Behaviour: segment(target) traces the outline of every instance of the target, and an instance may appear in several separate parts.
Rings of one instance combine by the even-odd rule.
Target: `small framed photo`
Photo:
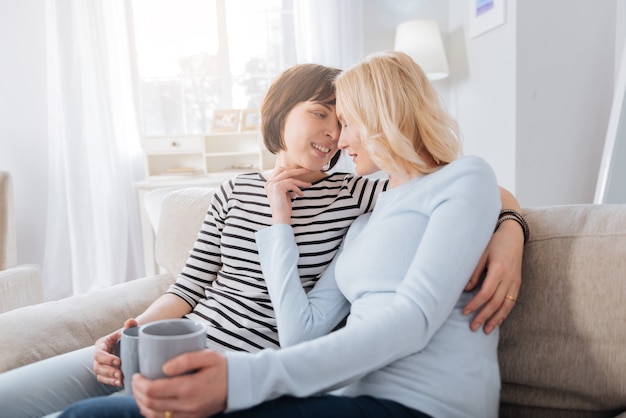
[[[261,115],[259,109],[243,109],[242,112],[241,131],[251,131],[260,129],[261,121]]]
[[[226,132],[237,131],[239,123],[240,109],[228,109],[226,110],[214,110],[213,114],[212,127],[212,132]]]

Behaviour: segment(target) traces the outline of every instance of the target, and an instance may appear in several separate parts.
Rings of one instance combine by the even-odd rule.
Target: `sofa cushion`
[[[531,237],[525,247],[522,284],[515,308],[501,327],[499,354],[502,378],[502,416],[564,416],[564,412],[570,410],[569,416],[614,416],[626,409],[626,248],[626,205],[571,205],[525,209],[525,214],[531,229]],[[579,415],[571,415],[572,410],[579,410]],[[523,409],[512,406],[523,405]]]
[[[146,278],[138,279],[86,294],[30,306],[0,314],[0,372],[12,369],[39,360],[92,345],[97,339],[122,327],[125,320],[136,316],[142,312],[167,289],[174,279],[170,273]]]
[[[167,271],[174,275],[180,274],[187,260],[190,252],[196,240],[206,214],[210,205],[211,198],[215,190],[214,188],[185,188],[173,192],[167,195],[163,201],[155,246],[155,258],[158,264]]]

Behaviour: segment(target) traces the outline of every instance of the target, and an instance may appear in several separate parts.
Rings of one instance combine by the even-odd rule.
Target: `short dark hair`
[[[265,147],[274,154],[285,149],[283,133],[286,117],[296,104],[310,100],[335,105],[335,93],[334,80],[342,71],[338,69],[310,63],[294,65],[283,72],[273,81],[264,98],[261,107],[261,130]],[[338,151],[331,160],[329,168],[333,167],[338,161],[340,155]]]

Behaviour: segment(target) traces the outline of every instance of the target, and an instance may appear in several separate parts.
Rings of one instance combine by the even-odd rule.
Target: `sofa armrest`
[[[169,273],[156,276],[138,279],[86,294],[17,309],[0,314],[0,345],[2,352],[0,359],[0,372],[5,371],[43,359],[92,345],[97,339],[122,327],[125,320],[136,316],[142,312],[167,289],[174,279]]]
[[[40,269],[38,265],[26,264],[0,271],[0,313],[27,306],[38,304],[43,302],[43,287],[41,277]]]

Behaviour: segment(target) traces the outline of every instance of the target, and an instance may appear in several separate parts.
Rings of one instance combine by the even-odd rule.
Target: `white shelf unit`
[[[204,135],[172,136],[155,136],[143,138],[143,145],[147,161],[147,174],[149,178],[156,178],[166,176],[201,175],[235,175],[242,172],[269,170],[274,167],[275,157],[265,149],[260,132],[256,131],[212,133]]]

